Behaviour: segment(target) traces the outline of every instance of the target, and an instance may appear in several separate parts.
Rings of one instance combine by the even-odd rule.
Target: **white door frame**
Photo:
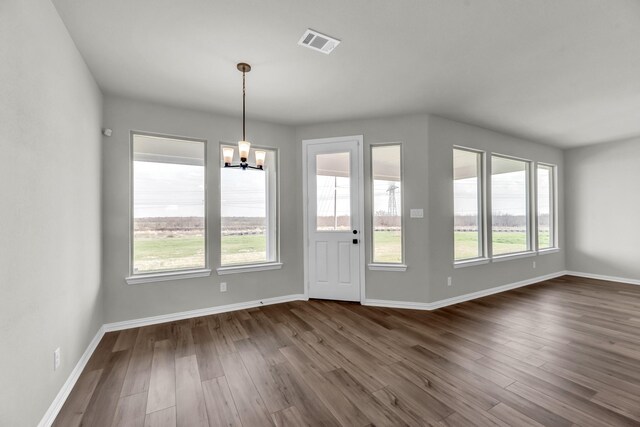
[[[364,240],[366,223],[365,221],[364,202],[364,148],[363,135],[356,135],[352,136],[336,137],[302,140],[303,189],[303,227],[304,271],[304,293],[305,299],[309,299],[309,262],[308,207],[309,200],[307,195],[308,173],[308,164],[307,155],[309,146],[319,144],[357,141],[358,145],[359,167],[359,183],[358,187],[359,195],[359,221],[360,225],[359,236],[359,248],[360,262],[359,271],[360,293],[360,302],[364,304],[365,298],[365,248],[366,244]]]

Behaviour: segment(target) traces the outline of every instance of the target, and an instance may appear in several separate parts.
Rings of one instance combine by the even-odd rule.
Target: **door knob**
[[[359,232],[357,230],[353,230],[353,234],[357,234]]]
[[[352,240],[353,244],[358,244],[358,239],[354,239]]]

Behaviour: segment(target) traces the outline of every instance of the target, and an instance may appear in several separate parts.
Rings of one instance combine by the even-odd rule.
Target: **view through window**
[[[399,144],[390,145],[372,146],[371,150],[372,162],[373,191],[373,263],[403,263],[402,234],[402,198],[401,165],[401,148]]]
[[[501,255],[527,251],[531,249],[529,223],[529,162],[520,160],[496,156],[492,156],[491,186],[492,214],[492,255]]]
[[[454,187],[454,257],[455,261],[479,258],[483,256],[482,203],[482,153],[461,149],[453,149]]]
[[[316,226],[318,231],[338,231],[351,230],[351,202],[350,191],[351,187],[350,170],[350,152],[345,152],[334,153],[316,154]]]
[[[554,167],[552,166],[539,164],[537,167],[537,211],[538,233],[538,249],[547,249],[555,246],[554,237],[555,230],[554,229]]]
[[[205,146],[204,142],[135,134],[133,138],[133,258],[132,273],[136,274],[206,268],[205,252]]]
[[[276,238],[276,183],[275,179],[276,163],[275,150],[265,150],[267,153],[264,170],[259,170],[221,167],[220,199],[221,213],[221,237],[220,242],[222,266],[263,263],[273,261],[277,259]],[[254,154],[253,149],[250,155],[249,162],[255,164],[253,158]]]

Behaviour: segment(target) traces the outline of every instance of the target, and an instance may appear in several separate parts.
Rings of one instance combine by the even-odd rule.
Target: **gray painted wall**
[[[430,209],[428,227],[430,231],[430,242],[429,301],[434,301],[559,272],[565,270],[563,180],[564,163],[562,150],[541,144],[531,142],[481,128],[433,116],[429,118],[428,182]],[[453,163],[452,151],[454,145],[462,146],[486,151],[488,157],[493,153],[513,156],[535,161],[558,165],[558,178],[559,242],[560,252],[528,258],[517,259],[455,269],[453,267],[453,193],[452,189]],[[452,287],[447,286],[448,276],[452,277]],[[533,261],[536,261],[536,269],[533,269]]]
[[[638,185],[640,180],[640,138],[567,150],[565,154],[566,170],[566,195],[567,217],[572,219],[567,222],[567,269],[573,271],[640,280],[639,248],[640,232],[638,225],[640,210],[640,199]]]
[[[285,266],[280,270],[218,276],[214,269],[211,277],[131,285],[126,284],[125,279],[129,272],[129,245],[130,131],[134,130],[204,139],[208,141],[208,236],[212,269],[219,265],[220,206],[219,201],[219,142],[236,143],[241,134],[241,116],[229,117],[147,103],[114,96],[105,96],[104,125],[113,129],[113,136],[103,138],[103,277],[107,322],[113,322],[293,294],[303,293],[301,180],[300,152],[294,143],[294,130],[289,127],[255,121],[247,121],[247,138],[255,145],[278,148],[280,157],[280,229],[281,259]],[[221,281],[228,282],[228,291],[222,294],[218,288]]]
[[[429,247],[428,208],[429,189],[427,184],[428,115],[421,114],[378,119],[369,119],[322,124],[299,127],[296,133],[296,140],[301,148],[301,140],[364,134],[365,220],[364,236],[366,248],[366,262],[371,262],[371,180],[370,145],[378,143],[401,142],[403,146],[404,179],[403,188],[403,202],[405,214],[412,208],[423,208],[425,212],[425,219],[411,219],[404,215],[406,255],[406,263],[409,267],[406,272],[371,271],[367,269],[365,274],[366,290],[366,298],[371,299],[428,302]]]
[[[394,272],[366,271],[366,295],[368,299],[377,299],[416,302],[431,302],[550,274],[564,270],[564,249],[557,253],[457,269],[453,269],[453,234],[452,151],[454,144],[559,165],[559,189],[560,247],[564,248],[563,218],[563,152],[558,149],[457,122],[425,114],[398,117],[339,122],[299,127],[296,133],[297,142],[307,139],[363,134],[365,145],[365,178],[370,176],[370,146],[377,143],[402,142],[404,166],[404,208],[406,272]],[[368,222],[371,217],[371,182],[365,182],[365,215]],[[408,216],[410,208],[424,208],[425,219],[413,219]],[[365,229],[367,261],[371,259],[371,229]],[[446,286],[449,275],[453,281],[453,287]],[[534,259],[538,263],[535,270],[532,266]]]
[[[103,302],[100,284],[100,173],[100,130],[102,115],[102,96],[52,4],[47,0],[3,0],[0,4],[0,131],[0,218],[0,340],[3,350],[0,355],[0,426],[33,426],[38,423],[103,322]],[[60,368],[53,372],[53,350],[61,347],[62,359]]]

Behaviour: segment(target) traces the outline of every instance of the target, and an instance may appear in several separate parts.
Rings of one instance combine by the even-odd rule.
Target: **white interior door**
[[[314,298],[352,301],[360,301],[361,283],[360,271],[362,236],[361,212],[362,192],[360,179],[361,157],[360,137],[351,139],[343,138],[336,142],[323,142],[306,141],[306,165],[307,235],[308,241],[307,259],[308,289],[309,297]]]

